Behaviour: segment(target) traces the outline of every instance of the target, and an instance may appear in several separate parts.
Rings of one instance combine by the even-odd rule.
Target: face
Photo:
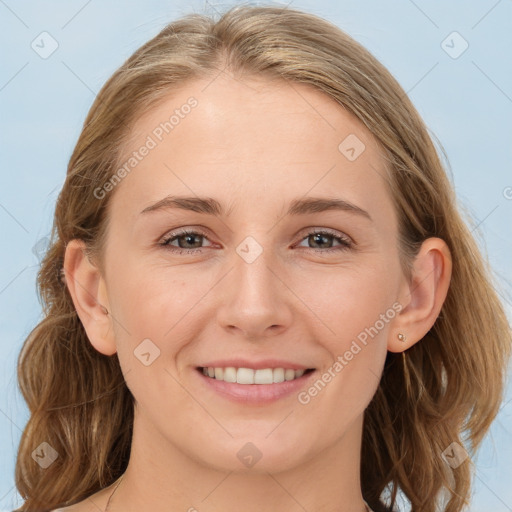
[[[191,82],[137,121],[123,155],[126,171],[112,192],[107,240],[104,249],[104,285],[113,322],[117,352],[126,381],[136,401],[135,429],[165,452],[166,445],[207,466],[231,470],[242,467],[240,456],[262,454],[256,469],[277,471],[292,467],[335,445],[361,416],[377,388],[394,319],[400,307],[397,300],[404,278],[399,262],[396,215],[385,180],[386,170],[381,151],[364,125],[327,96],[307,85],[250,78],[239,81],[222,74],[219,78]],[[213,368],[205,376],[202,367]],[[337,206],[324,207],[334,199]]]

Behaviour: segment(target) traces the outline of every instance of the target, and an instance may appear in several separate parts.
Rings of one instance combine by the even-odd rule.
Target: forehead
[[[257,77],[238,79],[222,74],[214,78],[193,80],[173,91],[158,106],[143,114],[134,124],[128,142],[123,149],[119,165],[127,171],[115,194],[124,197],[122,204],[135,206],[126,215],[136,215],[148,204],[169,194],[180,194],[216,197],[224,204],[246,207],[285,201],[286,196],[349,194],[350,200],[368,208],[372,206],[389,207],[385,181],[387,171],[380,147],[363,124],[333,99],[310,85],[280,80],[270,80]]]

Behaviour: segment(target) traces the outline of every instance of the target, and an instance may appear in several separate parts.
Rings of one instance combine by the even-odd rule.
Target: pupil
[[[314,235],[313,236],[315,243],[316,243],[320,242],[321,245],[321,239],[324,238],[324,239],[327,238],[325,235],[318,233]]]
[[[324,240],[329,237],[319,233],[312,235],[315,244],[322,244],[322,239],[325,239]],[[187,244],[191,243],[193,246],[193,242],[192,240],[197,236],[193,234],[185,234],[184,237],[186,241],[186,245]],[[325,242],[323,243],[327,243],[329,242]]]
[[[193,234],[187,234],[185,235],[184,235],[186,242],[186,244],[191,243],[193,246],[193,241],[190,240],[192,240],[197,236]]]

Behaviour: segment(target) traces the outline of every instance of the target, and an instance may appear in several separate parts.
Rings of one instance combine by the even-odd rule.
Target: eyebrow
[[[215,199],[208,197],[197,197],[175,196],[170,195],[145,208],[141,214],[168,209],[180,209],[219,217],[224,215],[229,216],[232,210],[232,206],[226,214],[221,204]],[[351,212],[372,220],[371,216],[367,211],[348,201],[338,198],[309,197],[304,199],[296,199],[292,201],[286,214],[294,216],[322,212],[332,210]]]

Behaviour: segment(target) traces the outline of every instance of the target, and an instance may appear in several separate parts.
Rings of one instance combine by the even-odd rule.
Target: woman
[[[459,511],[469,502],[472,457],[498,411],[510,348],[510,329],[484,262],[455,205],[454,194],[423,121],[391,74],[355,41],[325,20],[290,8],[235,7],[217,21],[195,14],[171,23],[116,71],[96,97],[69,163],[68,174],[57,203],[52,241],[38,277],[46,316],[27,339],[19,361],[19,383],[32,414],[20,443],[16,470],[17,488],[26,501],[19,511],[51,510],[82,511],[182,510],[195,511],[393,511],[400,490],[416,512]]]

